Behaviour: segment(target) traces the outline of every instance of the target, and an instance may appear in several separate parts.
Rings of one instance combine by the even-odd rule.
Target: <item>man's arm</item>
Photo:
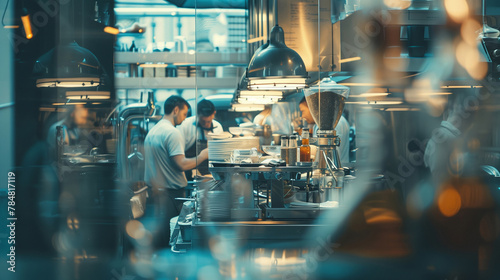
[[[198,156],[191,158],[186,158],[184,154],[177,155],[172,157],[172,158],[180,170],[185,171],[193,169],[199,164],[204,161],[208,159],[208,149],[203,149]]]

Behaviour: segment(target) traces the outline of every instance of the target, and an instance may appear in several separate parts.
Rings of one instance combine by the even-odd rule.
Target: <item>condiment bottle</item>
[[[307,130],[303,130],[302,133],[301,138],[302,136],[302,144],[300,147],[300,162],[310,162],[311,158],[310,157],[309,135],[309,131]]]
[[[288,136],[282,134],[280,144],[281,155],[281,159],[288,163],[288,152],[287,154],[288,146]]]
[[[288,160],[290,160],[286,163],[291,166],[295,166],[297,161],[298,153],[297,154],[298,149],[297,144],[297,135],[292,135],[291,137],[290,135],[289,147],[287,151],[288,153]]]

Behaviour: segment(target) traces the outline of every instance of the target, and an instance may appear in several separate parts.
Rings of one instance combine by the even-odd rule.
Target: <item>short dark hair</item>
[[[168,97],[164,104],[164,111],[165,115],[167,115],[171,114],[175,107],[180,107],[178,108],[183,109],[185,105],[189,110],[189,103],[183,98],[179,96],[175,95]]]
[[[202,117],[206,117],[211,115],[216,111],[214,105],[211,101],[204,99],[200,101],[197,106],[197,115]]]

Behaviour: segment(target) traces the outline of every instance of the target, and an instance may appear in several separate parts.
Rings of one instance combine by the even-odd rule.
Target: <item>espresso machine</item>
[[[337,136],[335,128],[341,118],[345,103],[350,91],[348,87],[344,86],[338,84],[328,76],[315,86],[304,89],[305,98],[311,114],[318,127],[317,135],[317,142],[318,150],[316,157],[318,160],[318,169],[319,173],[318,178],[319,192],[313,198],[313,202],[322,202],[336,200],[340,202],[342,198],[341,194],[343,185],[344,173],[340,159],[339,152],[337,148],[340,144],[340,137]],[[339,198],[333,198],[336,193]]]

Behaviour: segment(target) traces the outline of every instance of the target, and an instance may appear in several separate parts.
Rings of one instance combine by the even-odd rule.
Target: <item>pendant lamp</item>
[[[240,104],[272,104],[276,103],[283,98],[283,92],[280,90],[251,90],[247,89],[248,87],[246,76],[246,71],[242,76],[235,92],[234,100]]]
[[[248,89],[253,90],[293,90],[306,87],[307,72],[304,62],[297,52],[287,47],[285,43],[283,30],[278,24],[272,28],[269,39],[268,45],[260,51],[256,51],[248,66],[246,76],[248,84]]]
[[[79,46],[75,41],[68,44],[57,46],[37,59],[34,66],[33,75],[36,80],[36,87],[66,87],[70,88],[87,87],[98,87],[101,83],[101,79],[102,69],[100,63],[95,55],[87,49]]]

